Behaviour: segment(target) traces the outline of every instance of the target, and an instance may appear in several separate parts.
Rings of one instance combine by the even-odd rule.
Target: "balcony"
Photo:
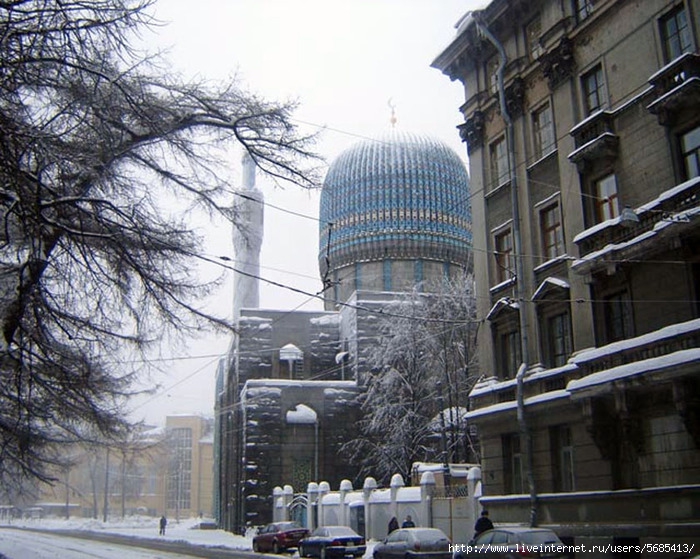
[[[614,114],[609,111],[598,111],[582,121],[569,132],[574,137],[575,145],[575,150],[568,155],[569,160],[576,164],[580,172],[583,172],[587,163],[593,161],[603,159],[615,159],[618,154],[619,139],[614,130]]]
[[[576,235],[574,242],[578,245],[581,257],[572,263],[572,270],[581,274],[595,272],[605,268],[612,262],[618,262],[630,259],[648,259],[667,248],[670,243],[676,243],[680,234],[697,227],[700,220],[700,177],[696,177],[664,192],[654,200],[634,210],[639,222],[631,224],[622,222],[619,216],[598,224]]]
[[[696,109],[700,104],[700,55],[692,53],[686,53],[676,59],[654,74],[649,80],[653,90],[652,94],[655,99],[646,107],[651,113],[657,115],[660,124],[671,125],[676,121],[676,117],[685,109]]]
[[[700,318],[686,322],[671,325],[637,337],[612,343],[598,348],[585,351],[574,357],[573,361],[581,371],[581,378],[570,383],[567,388],[572,393],[586,393],[595,392],[597,388],[623,378],[630,378],[638,374],[649,373],[652,368],[649,360],[660,360],[661,369],[679,364],[681,359],[674,362],[669,356],[691,349],[700,347]],[[678,357],[694,357],[690,353]],[[614,368],[618,371],[618,375],[611,373]]]

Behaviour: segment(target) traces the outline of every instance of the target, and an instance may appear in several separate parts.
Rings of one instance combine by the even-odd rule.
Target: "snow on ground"
[[[186,541],[196,545],[211,547],[224,547],[245,550],[252,550],[252,536],[239,536],[223,530],[199,529],[199,523],[212,520],[202,518],[182,520],[178,523],[175,519],[169,519],[165,536],[159,536],[159,518],[155,518],[143,516],[136,516],[104,522],[100,520],[79,518],[69,519],[56,519],[52,518],[38,519],[19,519],[8,522],[3,522],[3,526],[21,527],[45,530],[74,530],[116,534],[147,539],[159,538],[178,541]]]
[[[63,530],[96,532],[108,534],[117,534],[136,538],[149,539],[157,538],[176,541],[185,541],[195,545],[207,547],[223,547],[233,549],[252,551],[252,531],[245,536],[238,535],[219,529],[199,529],[200,522],[215,522],[210,519],[196,518],[177,521],[171,518],[168,522],[165,536],[159,536],[159,519],[145,516],[134,516],[121,519],[116,519],[105,522],[101,520],[77,518],[67,519],[48,518],[42,519],[20,519],[2,522],[2,526],[29,528],[56,531]],[[368,541],[366,557],[372,557],[372,550],[376,542]],[[299,557],[295,552],[294,557]]]

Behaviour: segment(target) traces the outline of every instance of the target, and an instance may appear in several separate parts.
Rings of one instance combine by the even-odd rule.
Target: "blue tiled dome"
[[[471,240],[471,218],[468,177],[464,164],[455,152],[441,141],[425,136],[393,130],[375,139],[359,142],[339,155],[332,164],[325,179],[320,199],[320,238],[319,261],[321,274],[355,263],[391,259],[418,259],[440,261],[466,266]]]

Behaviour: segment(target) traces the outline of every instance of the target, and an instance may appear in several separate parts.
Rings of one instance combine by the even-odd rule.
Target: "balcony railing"
[[[570,132],[574,139],[576,149],[567,157],[580,168],[586,164],[586,162],[603,158],[617,158],[619,139],[614,130],[614,114],[609,111],[600,111],[593,114],[575,126]]]
[[[625,341],[615,342],[603,347],[583,352],[573,359],[582,372],[582,377],[594,373],[607,370],[627,364],[640,362],[685,350],[700,347],[700,320],[695,320],[677,324],[646,334]]]
[[[686,107],[696,107],[700,101],[700,55],[693,53],[685,53],[654,74],[649,81],[652,86],[654,99],[647,107],[652,114],[656,114],[661,124],[671,124],[678,113]]]
[[[573,270],[580,272],[587,272],[599,262],[604,263],[607,256],[613,257],[617,260],[621,259],[621,252],[632,250],[633,245],[653,242],[646,234],[659,229],[659,224],[686,224],[692,222],[692,216],[688,213],[700,205],[700,178],[695,178],[666,191],[653,201],[636,209],[635,213],[639,220],[636,224],[622,223],[619,217],[597,225],[577,235],[573,240],[579,247],[581,259],[573,263]],[[607,253],[604,248],[610,249]],[[612,251],[617,251],[613,256]]]

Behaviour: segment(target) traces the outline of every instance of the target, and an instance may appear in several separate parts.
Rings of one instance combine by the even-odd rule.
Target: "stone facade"
[[[700,265],[700,87],[698,1],[564,0],[493,0],[485,9],[464,16],[451,43],[432,64],[465,87],[464,122],[459,128],[470,154],[475,272],[479,318],[485,321],[479,340],[482,379],[471,393],[470,421],[478,426],[482,451],[484,499],[495,522],[533,522],[554,527],[563,538],[578,543],[698,543],[700,504]],[[499,46],[504,48],[503,81],[505,114],[499,100]],[[509,91],[524,92],[516,111]]]
[[[247,524],[259,525],[271,521],[272,489],[285,480],[294,479],[303,485],[322,475],[336,483],[352,474],[340,458],[339,446],[348,438],[346,431],[355,425],[357,386],[355,382],[343,380],[345,374],[344,363],[336,363],[336,355],[341,354],[340,321],[337,313],[320,311],[289,311],[254,309],[242,309],[229,361],[218,373],[224,378],[217,402],[219,424],[217,445],[220,450],[219,521],[226,529],[239,531]],[[316,415],[314,423],[299,423],[287,417],[301,405]]]

